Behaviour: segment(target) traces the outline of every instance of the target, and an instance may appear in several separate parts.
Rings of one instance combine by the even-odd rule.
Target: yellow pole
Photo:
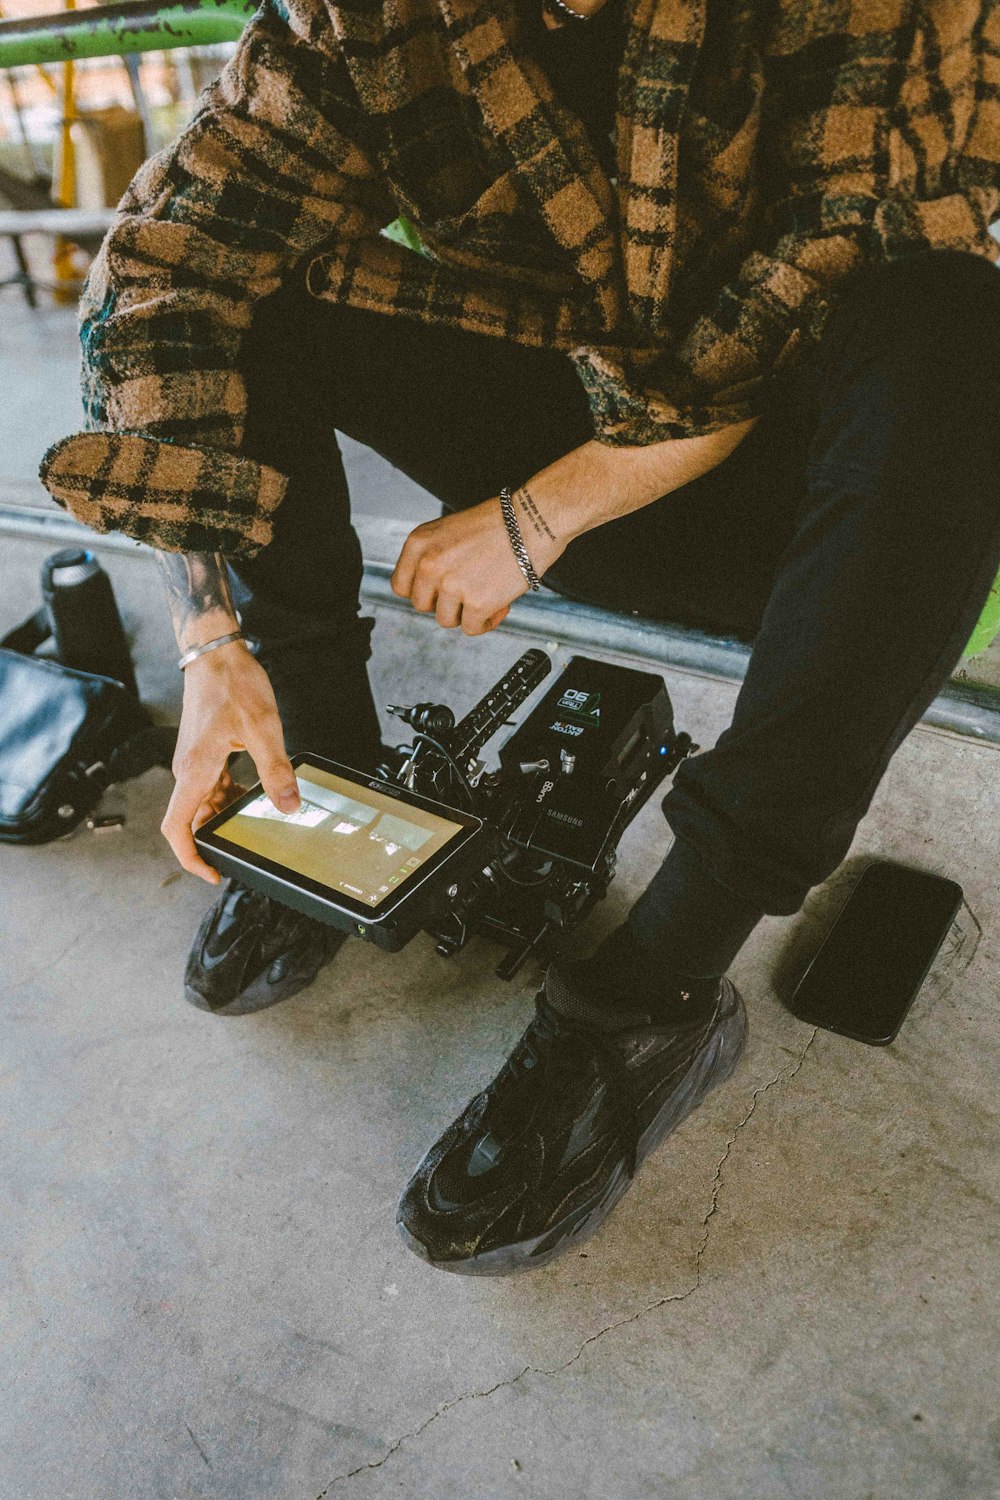
[[[74,62],[69,60],[62,64],[62,118],[60,130],[60,163],[56,199],[60,206],[70,208],[75,205],[76,189],[75,148],[71,129],[76,118]],[[57,236],[55,243],[54,259],[55,289],[55,301],[66,304],[76,302],[78,277],[72,243],[62,236]],[[70,11],[76,9],[76,0],[65,0],[65,8]]]

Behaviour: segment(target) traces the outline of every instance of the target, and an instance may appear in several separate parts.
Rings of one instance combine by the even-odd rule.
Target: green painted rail
[[[982,611],[972,636],[962,654],[964,659],[970,658],[986,650],[1000,634],[1000,574],[992,586],[990,595]]]
[[[237,40],[257,7],[248,0],[171,0],[165,4],[147,0],[129,0],[125,3],[0,22],[0,68],[176,49],[180,47],[204,46]]]

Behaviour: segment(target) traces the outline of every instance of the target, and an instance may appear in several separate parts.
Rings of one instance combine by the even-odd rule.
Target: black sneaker
[[[238,1016],[262,1010],[294,996],[313,982],[322,967],[336,955],[348,934],[298,913],[231,878],[224,883],[222,893],[205,914],[197,932],[187,962],[184,981],[184,997],[195,1006],[219,1015]],[[400,762],[400,748],[381,744],[374,759],[381,772],[391,777]],[[368,757],[354,756],[349,763],[364,764]]]
[[[587,1003],[570,1005],[578,1013],[569,1019],[558,976],[550,969],[534,1018],[499,1074],[431,1148],[402,1194],[396,1222],[404,1241],[415,1253],[439,1269],[468,1274],[502,1275],[541,1266],[591,1235],[625,1193],[643,1159],[733,1070],[746,1042],[747,1022],[743,1001],[731,982],[724,977],[698,1020],[658,1024],[645,1017],[639,1025],[609,1032],[579,1018]]]
[[[223,892],[202,918],[187,963],[184,982],[185,999],[199,1008],[224,1016],[244,1015],[267,1008],[293,996],[312,983],[321,968],[334,957],[347,935],[229,879],[224,883]]]

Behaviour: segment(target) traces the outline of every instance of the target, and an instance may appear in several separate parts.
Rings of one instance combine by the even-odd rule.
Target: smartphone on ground
[[[875,1045],[887,1045],[894,1040],[963,903],[963,889],[953,880],[888,862],[877,861],[865,868],[791,998],[790,1009],[801,1019],[856,1040]]]

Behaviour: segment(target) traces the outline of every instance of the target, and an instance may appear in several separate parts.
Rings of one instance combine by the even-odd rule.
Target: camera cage
[[[307,754],[294,757],[296,765],[308,763],[410,805],[436,811],[463,826],[462,836],[416,880],[394,892],[384,908],[366,914],[341,894],[226,842],[225,822],[261,791],[259,786],[197,832],[195,841],[210,864],[279,900],[387,949],[400,949],[419,931],[429,932],[440,955],[451,956],[479,933],[506,949],[495,972],[510,980],[531,955],[544,962],[567,950],[572,934],[606,892],[615,873],[617,848],[624,830],[660,784],[698,746],[674,727],[672,706],[661,676],[576,655],[500,747],[498,767],[489,770],[481,752],[550,674],[553,662],[543,650],[527,650],[460,722],[446,704],[429,702],[387,708],[413,731],[411,742],[393,748],[372,777]]]
[[[664,681],[657,675],[581,656],[573,656],[548,692],[501,746],[497,771],[487,771],[480,753],[552,671],[552,661],[541,649],[528,650],[458,724],[446,705],[430,703],[388,709],[416,731],[412,743],[397,750],[399,764],[384,771],[406,787],[468,809],[480,817],[490,838],[489,860],[464,881],[450,884],[446,909],[427,928],[443,956],[457,952],[476,932],[495,940],[508,950],[496,969],[500,978],[511,979],[531,954],[546,960],[556,955],[609,886],[615,872],[617,846],[626,827],[657,788],[696,747],[688,734],[675,732],[671,702]]]

